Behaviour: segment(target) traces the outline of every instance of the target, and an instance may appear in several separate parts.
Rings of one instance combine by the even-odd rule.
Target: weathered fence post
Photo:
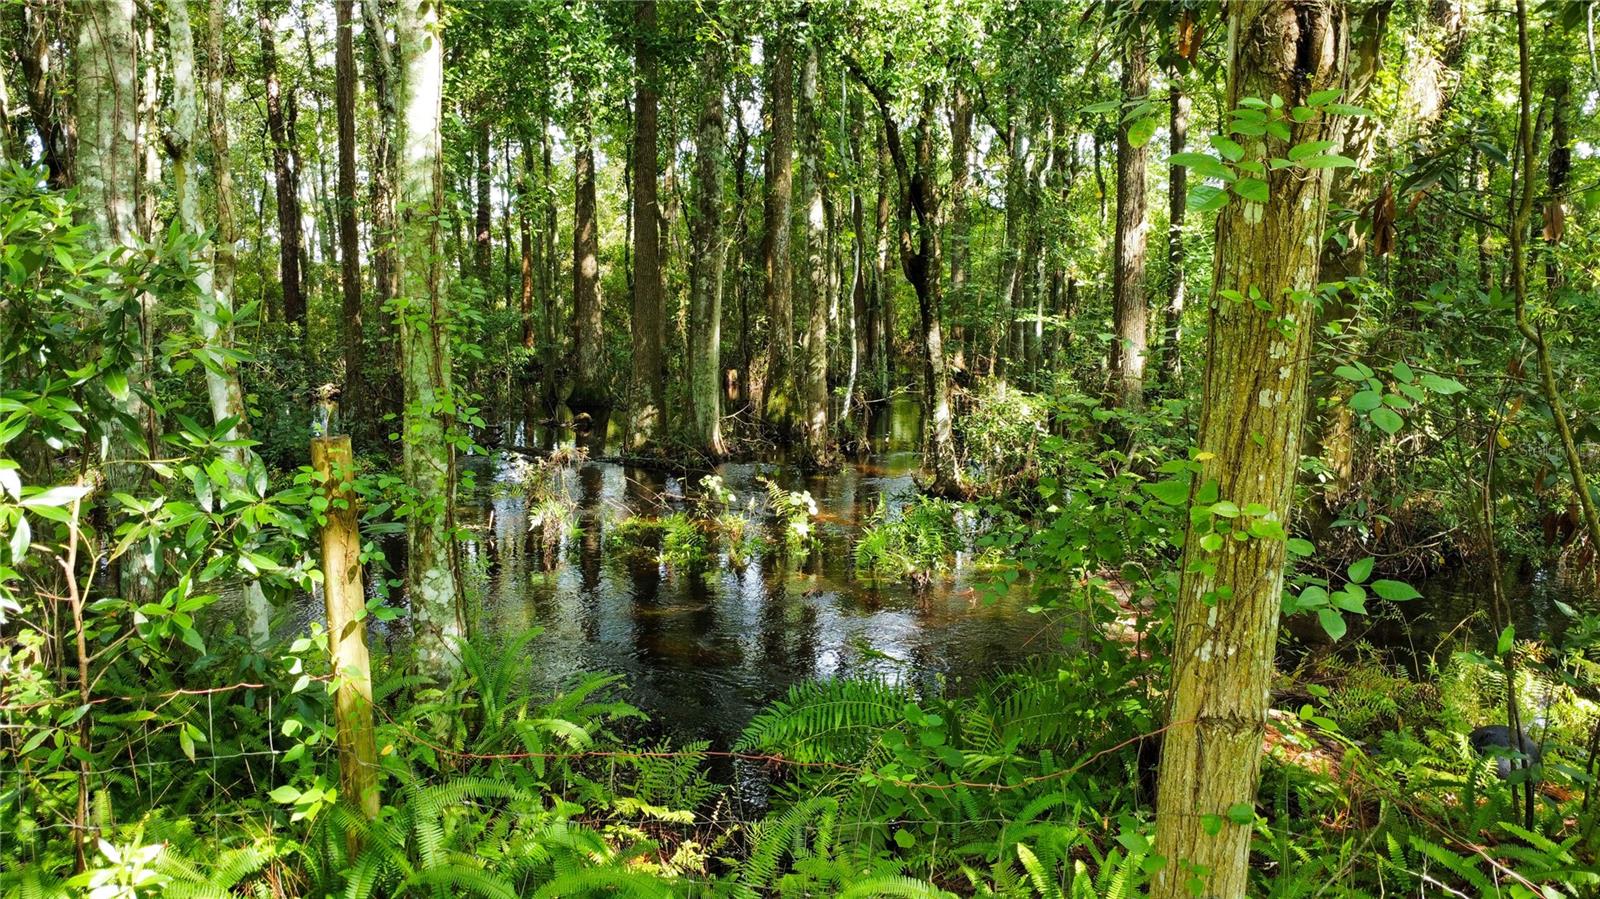
[[[365,597],[360,558],[360,538],[355,507],[355,495],[349,483],[354,468],[350,436],[313,437],[310,450],[311,460],[328,501],[321,536],[326,607],[331,659],[335,678],[335,714],[341,793],[369,819],[377,817],[380,806],[372,698],[371,672],[364,617]]]

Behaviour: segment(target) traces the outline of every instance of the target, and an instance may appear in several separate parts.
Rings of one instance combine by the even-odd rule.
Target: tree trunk
[[[54,51],[62,42],[58,33],[60,6],[38,0],[13,4],[20,42],[16,53],[24,79],[28,102],[28,113],[40,143],[41,161],[48,167],[50,186],[60,188],[71,186],[74,163],[71,117],[59,101],[64,92],[58,73],[62,68],[60,58]]]
[[[634,270],[632,327],[632,379],[633,405],[630,428],[630,450],[637,451],[657,447],[665,433],[665,374],[663,358],[666,314],[660,251],[658,185],[658,99],[655,86],[660,74],[653,45],[657,37],[656,0],[645,0],[633,9],[638,33],[635,44],[637,79],[635,99],[634,170]]]
[[[814,45],[808,52],[802,71],[798,120],[801,133],[801,154],[806,201],[803,253],[806,260],[805,307],[808,312],[805,345],[805,362],[798,379],[805,449],[810,462],[817,465],[827,464],[830,457],[831,434],[828,425],[828,289],[830,258],[827,252],[828,230],[825,215],[821,130],[818,106],[819,59]]]
[[[77,69],[75,94],[77,134],[74,180],[89,228],[86,240],[95,248],[133,247],[138,234],[136,208],[139,163],[135,157],[137,88],[133,0],[97,0],[79,5],[79,28],[74,58]],[[140,347],[126,374],[128,383],[137,386],[120,399],[121,410],[139,426],[134,431],[123,431],[109,453],[107,479],[110,490],[138,494],[146,469],[130,460],[148,459],[156,449],[156,421],[143,395],[151,345],[154,297],[142,295],[139,314],[129,322],[131,340]],[[138,604],[152,600],[155,592],[154,560],[143,548],[132,548],[116,562],[123,597]]]
[[[1248,894],[1248,857],[1252,828],[1230,817],[1254,811],[1276,641],[1285,557],[1284,536],[1299,458],[1312,337],[1312,305],[1332,170],[1288,167],[1268,174],[1270,197],[1264,208],[1236,198],[1218,215],[1215,278],[1210,298],[1202,411],[1198,439],[1202,469],[1197,476],[1196,510],[1220,500],[1263,513],[1237,518],[1198,514],[1186,537],[1179,598],[1175,614],[1172,683],[1159,775],[1155,852],[1167,859],[1150,892],[1159,899],[1200,896],[1233,897]],[[1344,10],[1317,0],[1228,6],[1230,73],[1226,109],[1234,109],[1242,98],[1282,96],[1286,110],[1303,105],[1310,93],[1340,84],[1346,46]],[[1297,143],[1325,138],[1333,128],[1327,115],[1291,125],[1292,141],[1255,137],[1245,143],[1245,158],[1263,163]],[[1224,535],[1246,521],[1278,530],[1242,540],[1224,539],[1216,550],[1206,548],[1213,525]],[[1238,291],[1261,302],[1229,300]]]
[[[1167,303],[1163,328],[1162,381],[1176,393],[1180,393],[1181,363],[1182,316],[1185,301],[1185,266],[1183,229],[1186,207],[1186,166],[1170,165],[1169,178],[1168,278]],[[1170,148],[1173,155],[1185,151],[1187,123],[1191,102],[1180,83],[1178,74],[1174,72],[1169,96],[1170,108]]]
[[[689,334],[690,354],[690,405],[689,443],[713,458],[726,453],[720,429],[721,408],[720,327],[723,266],[721,164],[725,127],[723,112],[723,61],[721,44],[706,44],[701,67],[701,103],[696,141],[695,216],[692,224],[693,246]]]
[[[575,411],[594,411],[609,405],[604,382],[604,337],[600,283],[594,147],[588,80],[581,77],[575,89],[579,111],[574,133],[574,182],[575,186],[573,260],[573,334],[572,357],[574,361],[573,388],[567,404]]]
[[[882,397],[888,397],[892,392],[895,375],[896,346],[894,292],[889,283],[891,194],[893,190],[892,180],[894,176],[890,154],[884,133],[880,127],[877,144],[877,162],[878,182],[873,234],[875,243],[873,261],[875,323],[877,378]]]
[[[1113,280],[1114,339],[1111,345],[1109,366],[1114,402],[1120,408],[1139,408],[1142,404],[1143,381],[1147,350],[1147,328],[1148,312],[1143,283],[1148,227],[1145,182],[1148,154],[1144,146],[1134,147],[1129,138],[1130,123],[1122,123],[1117,132],[1117,210]],[[1142,99],[1149,93],[1149,70],[1145,50],[1139,37],[1130,38],[1128,57],[1123,70],[1121,90],[1125,102]]]
[[[971,307],[968,284],[970,248],[968,200],[973,112],[971,101],[962,85],[957,82],[952,88],[950,138],[951,142],[950,219],[950,308],[967,315]],[[965,370],[965,326],[952,322],[951,366],[957,371]]]
[[[441,149],[443,62],[437,4],[428,0],[399,0],[395,28],[399,64],[397,85],[402,116],[399,122],[399,226],[402,252],[397,257],[401,278],[400,351],[406,400],[403,417],[403,471],[408,485],[417,495],[407,523],[408,549],[406,583],[420,672],[440,681],[447,680],[461,665],[456,643],[467,634],[454,555],[455,459],[449,434],[455,421],[446,410],[451,406],[451,366],[446,299],[442,286],[439,215],[444,201]]]
[[[533,156],[531,144],[524,135],[521,144],[522,173],[518,184],[517,206],[520,249],[520,316],[522,329],[521,342],[524,350],[532,350],[536,345],[536,333],[534,316],[535,300],[535,270],[542,267],[535,259],[530,208],[535,199],[532,189],[533,171]]]
[[[144,23],[140,31],[139,55],[135,64],[141,67],[141,87],[139,92],[137,133],[139,166],[138,181],[138,224],[141,237],[146,241],[156,240],[160,233],[158,202],[162,184],[161,160],[160,81],[160,65],[156,50],[154,18],[145,9],[137,13]]]
[[[225,109],[212,110],[216,128],[221,128],[219,164],[213,165],[218,222],[217,244],[212,249],[212,266],[196,268],[195,283],[201,304],[200,327],[205,346],[214,353],[214,364],[205,367],[205,382],[214,425],[232,422],[223,434],[225,440],[238,440],[247,433],[247,418],[236,365],[226,354],[232,349],[231,300],[222,289],[223,258],[228,266],[227,287],[231,291],[232,245],[223,250],[221,241],[232,239],[231,185],[224,186],[228,178]],[[193,160],[194,140],[198,121],[197,78],[192,30],[187,0],[167,0],[169,48],[172,70],[171,128],[168,137],[179,223],[188,234],[201,235],[207,232],[200,213]],[[244,587],[245,633],[256,648],[266,645],[269,635],[271,608],[258,583],[250,582]],[[222,454],[237,469],[229,473],[229,483],[235,490],[246,491],[245,475],[250,457],[244,447],[227,447]],[[206,92],[222,95],[221,76],[214,62],[207,67]],[[221,35],[210,35],[207,53],[211,61],[220,61]],[[220,15],[211,24],[221,26]],[[226,236],[222,224],[228,221]]]
[[[476,203],[474,229],[474,274],[482,286],[487,289],[491,276],[492,242],[491,165],[490,153],[491,139],[489,123],[484,112],[479,110],[475,131],[476,144],[475,197]]]
[[[338,156],[337,201],[341,272],[342,336],[345,370],[343,404],[350,412],[347,418],[361,421],[363,427],[355,430],[362,435],[369,433],[365,425],[370,418],[363,365],[363,305],[361,268],[356,201],[356,178],[355,96],[357,84],[352,27],[354,0],[335,0],[336,26],[336,105]]]
[[[265,82],[267,119],[274,177],[279,243],[282,304],[286,321],[299,327],[303,334],[306,326],[306,306],[301,273],[301,219],[297,171],[291,161],[291,135],[286,123],[285,102],[278,72],[275,36],[276,26],[273,0],[261,0],[257,20],[262,51],[262,69]]]
[[[943,264],[941,256],[938,181],[935,166],[935,87],[926,86],[916,127],[915,158],[909,160],[901,141],[890,92],[874,83],[852,64],[852,71],[876,102],[887,148],[893,162],[899,188],[898,239],[903,272],[917,294],[921,329],[923,371],[924,465],[931,475],[930,491],[943,496],[959,496],[966,493],[954,444],[948,370],[944,356],[940,317]]]
[[[788,38],[778,37],[773,40],[773,56],[767,68],[766,98],[770,132],[769,162],[764,205],[765,220],[764,271],[769,333],[768,368],[764,397],[763,418],[769,423],[787,428],[794,419],[796,399],[794,369],[793,275],[791,249],[791,229],[793,210],[793,168],[795,117],[793,91],[794,50]]]

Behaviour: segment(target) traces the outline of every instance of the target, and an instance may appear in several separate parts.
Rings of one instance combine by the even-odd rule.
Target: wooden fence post
[[[331,660],[336,680],[335,716],[342,796],[357,806],[369,820],[377,817],[380,806],[372,698],[371,672],[364,617],[365,595],[360,559],[361,544],[355,507],[355,495],[348,482],[353,475],[353,457],[350,436],[313,437],[310,448],[311,460],[328,502],[321,534],[322,564]]]

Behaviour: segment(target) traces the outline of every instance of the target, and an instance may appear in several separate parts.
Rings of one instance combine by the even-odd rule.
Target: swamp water
[[[702,475],[670,475],[604,460],[605,447],[590,440],[593,460],[580,459],[551,469],[568,501],[568,527],[548,550],[529,529],[538,513],[516,482],[522,453],[571,452],[579,441],[572,432],[509,430],[508,446],[538,448],[474,458],[480,490],[457,511],[471,537],[461,546],[476,623],[492,643],[538,628],[541,632],[525,649],[528,684],[545,696],[587,671],[623,675],[626,698],[651,716],[652,729],[681,741],[708,740],[712,749],[728,749],[756,713],[800,682],[840,677],[876,677],[910,685],[922,693],[965,692],[985,676],[1024,666],[1029,658],[1062,650],[1062,627],[1047,614],[1031,613],[1026,585],[986,602],[988,574],[963,565],[919,588],[903,580],[858,578],[853,550],[863,527],[877,516],[893,517],[916,496],[921,415],[916,398],[901,398],[874,421],[867,451],[826,474],[806,473],[782,462],[725,463],[712,471],[737,498],[734,509],[769,538],[764,546],[736,556],[717,548],[699,565],[667,565],[652,548],[628,543],[622,522],[693,511]],[[1430,657],[1440,662],[1469,641],[1493,644],[1487,583],[1472,573],[1454,572],[1413,582],[1424,598],[1403,604],[1373,603],[1371,618],[1354,618],[1338,652],[1369,643],[1420,678]],[[1556,603],[1591,609],[1597,604],[1592,583],[1553,571],[1512,571],[1504,584],[1519,634],[1561,635],[1567,622]],[[816,501],[816,543],[803,559],[790,559],[764,507],[766,478]],[[407,639],[403,620],[373,623],[373,643],[393,647]],[[1324,641],[1313,617],[1288,622],[1304,650]],[[300,606],[298,625],[323,617],[319,598]],[[391,542],[390,559],[403,560],[403,539]]]
[[[539,693],[554,690],[580,672],[608,671],[625,677],[627,698],[650,715],[656,727],[681,740],[708,740],[716,750],[730,746],[754,714],[799,682],[866,675],[910,684],[922,693],[961,692],[976,680],[1060,648],[1060,631],[1047,616],[1028,612],[1026,590],[1017,590],[991,603],[979,589],[986,575],[963,566],[919,589],[901,581],[857,578],[854,551],[860,529],[876,515],[893,516],[916,495],[920,414],[915,398],[899,400],[876,421],[868,451],[826,474],[809,474],[779,462],[727,463],[712,471],[738,499],[729,506],[767,539],[739,557],[714,547],[706,563],[668,566],[652,548],[625,545],[618,531],[629,517],[649,519],[692,510],[702,475],[669,475],[605,461],[585,461],[556,470],[559,485],[573,505],[572,526],[549,554],[529,538],[530,516],[538,514],[515,484],[514,455],[490,457],[479,482],[493,482],[477,507],[476,539],[463,547],[480,628],[506,639],[535,626],[543,632],[526,648],[529,677]],[[777,527],[763,510],[767,489],[760,479],[770,479],[788,490],[809,492],[816,504],[816,542],[802,559],[788,558]],[[545,451],[572,447],[573,435],[538,434]],[[590,455],[603,459],[603,448],[589,447]]]

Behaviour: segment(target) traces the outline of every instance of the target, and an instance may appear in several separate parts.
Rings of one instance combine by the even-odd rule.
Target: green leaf
[[[1237,195],[1246,200],[1259,203],[1266,203],[1269,197],[1269,188],[1266,182],[1255,178],[1244,178],[1236,182],[1232,188]]]
[[[1301,538],[1292,538],[1287,541],[1287,551],[1292,554],[1297,556],[1306,557],[1313,555],[1314,551],[1314,545],[1308,540]]]
[[[1190,189],[1186,199],[1187,208],[1199,212],[1217,211],[1227,205],[1229,198],[1225,191],[1216,187],[1204,184],[1195,186]]]
[[[1240,144],[1224,136],[1217,135],[1210,137],[1210,144],[1221,154],[1223,158],[1231,162],[1237,162],[1244,157],[1244,149]]]
[[[103,380],[108,391],[114,399],[120,402],[126,400],[129,395],[128,379],[124,372],[112,370],[104,373]]]
[[[1168,159],[1170,165],[1185,166],[1195,173],[1204,177],[1216,178],[1225,181],[1233,181],[1236,177],[1233,172],[1215,158],[1206,154],[1189,152],[1175,154]]]
[[[21,505],[28,508],[57,508],[66,506],[87,494],[90,488],[83,485],[68,485],[50,488],[39,493],[23,497],[20,501]]]
[[[1241,826],[1251,824],[1255,819],[1255,809],[1250,803],[1239,802],[1230,806],[1226,813],[1228,820],[1237,825]]]
[[[1320,140],[1301,143],[1290,148],[1287,155],[1289,160],[1297,162],[1308,157],[1320,154],[1334,146],[1336,142],[1331,140]]]
[[[1312,107],[1319,107],[1327,105],[1338,99],[1343,93],[1343,89],[1337,88],[1313,92],[1306,100],[1306,105]]]
[[[1397,413],[1386,407],[1381,407],[1370,411],[1369,416],[1373,423],[1386,433],[1392,435],[1398,432],[1404,423],[1403,418]]]
[[[1200,542],[1202,549],[1208,552],[1214,552],[1221,548],[1224,542],[1222,535],[1215,533],[1210,533],[1202,536]]]
[[[1127,137],[1130,145],[1136,148],[1142,147],[1150,141],[1157,128],[1157,119],[1153,115],[1135,120],[1128,128]]]
[[[1143,485],[1143,489],[1157,500],[1171,506],[1181,506],[1187,502],[1190,486],[1186,479],[1170,479],[1168,480]]]
[[[1347,631],[1347,625],[1342,615],[1338,610],[1324,607],[1318,610],[1318,616],[1319,622],[1330,638],[1336,641],[1343,637]]]
[[[1240,510],[1238,506],[1231,501],[1224,500],[1212,504],[1209,511],[1214,515],[1225,518],[1235,518],[1240,514]]]
[[[1359,117],[1365,117],[1371,114],[1369,110],[1363,107],[1354,105],[1337,103],[1332,103],[1325,108],[1332,114]]]
[[[275,802],[283,804],[292,804],[298,800],[301,794],[297,788],[291,785],[285,784],[271,791],[268,795]]]
[[[1404,362],[1397,362],[1391,367],[1391,371],[1397,379],[1406,383],[1410,383],[1415,379],[1415,375],[1412,369]]]
[[[1376,560],[1372,557],[1366,557],[1351,564],[1346,571],[1350,580],[1358,584],[1363,583],[1371,576]]]
[[[897,846],[903,849],[910,849],[914,847],[916,843],[915,836],[908,830],[904,828],[900,828],[895,831],[893,839]]]
[[[1298,164],[1301,168],[1310,170],[1332,168],[1356,167],[1357,163],[1352,159],[1342,155],[1331,154],[1316,156],[1300,160]]]
[[[1513,648],[1515,637],[1515,629],[1514,625],[1508,624],[1498,637],[1496,651],[1498,655],[1503,655],[1509,652]]]
[[[1341,365],[1334,370],[1334,374],[1341,378],[1352,381],[1363,381],[1365,377],[1360,370],[1348,365]]]
[[[1382,398],[1380,394],[1371,390],[1364,390],[1352,395],[1348,403],[1351,408],[1357,411],[1366,412],[1376,409],[1382,405]]]
[[[1461,383],[1452,378],[1445,377],[1430,373],[1423,373],[1419,380],[1422,385],[1433,392],[1442,395],[1450,395],[1461,392],[1466,389]]]
[[[1421,597],[1421,594],[1410,585],[1399,581],[1384,579],[1380,579],[1373,582],[1371,586],[1376,594],[1386,600],[1395,602],[1413,600]]]

